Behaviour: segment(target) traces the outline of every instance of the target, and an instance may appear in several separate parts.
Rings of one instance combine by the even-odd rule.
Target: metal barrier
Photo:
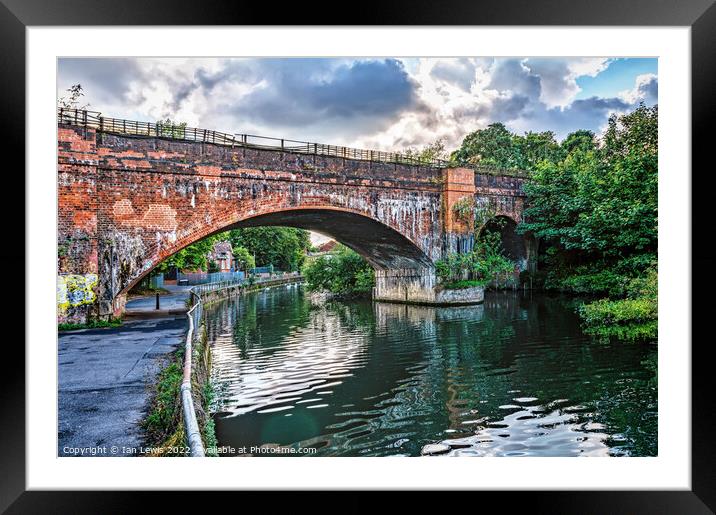
[[[441,160],[420,158],[405,154],[362,149],[247,134],[232,134],[206,129],[188,127],[184,124],[174,124],[146,122],[106,117],[101,116],[101,112],[58,107],[58,123],[93,128],[101,132],[135,136],[154,137],[215,144],[227,146],[269,150],[278,150],[286,152],[382,162],[441,168],[447,167],[448,162]]]
[[[199,296],[214,291],[226,288],[247,284],[259,284],[272,281],[279,279],[291,277],[300,277],[300,272],[274,272],[271,276],[267,277],[256,278],[251,276],[248,278],[244,278],[200,284],[193,287],[190,291]]]
[[[265,266],[261,267],[256,267],[252,269],[250,269],[250,273],[253,274],[277,273],[282,273],[281,271],[277,270],[274,269],[273,266]]]
[[[185,352],[183,376],[181,387],[181,393],[184,424],[186,436],[192,457],[204,457],[206,453],[202,440],[192,394],[192,365],[193,343],[197,334],[197,330],[201,325],[203,309],[202,295],[214,291],[249,283],[246,279],[239,281],[225,281],[199,285],[188,290],[193,304],[187,313],[189,326],[185,344]],[[252,284],[259,284],[289,277],[300,277],[299,273],[291,273],[252,282]]]
[[[214,282],[205,284],[195,285],[191,290],[200,296],[203,294],[232,286],[242,285],[248,282],[248,279],[243,278],[234,280]]]
[[[187,313],[189,323],[189,327],[186,338],[183,377],[181,388],[182,408],[183,408],[185,432],[190,451],[191,457],[205,457],[205,451],[196,415],[192,394],[192,366],[193,340],[202,315],[202,307],[201,298],[197,296],[197,301]],[[195,294],[191,292],[193,298]]]
[[[187,281],[186,284],[190,285],[194,285],[226,281],[241,280],[245,278],[245,272],[241,271],[237,271],[233,272],[199,272],[189,273],[177,272],[177,281]]]

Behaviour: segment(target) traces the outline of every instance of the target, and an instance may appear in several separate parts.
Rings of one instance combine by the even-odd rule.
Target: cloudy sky
[[[225,59],[70,58],[58,60],[58,96],[64,96],[69,85],[81,83],[91,109],[101,111],[105,116],[152,121],[169,117],[195,127],[377,149],[396,150],[424,145],[444,137],[449,151],[457,147],[467,133],[500,121],[516,132],[552,130],[560,140],[573,130],[585,128],[601,133],[611,113],[629,111],[641,101],[651,105],[657,102],[657,59],[645,58],[478,58],[436,59],[403,58]]]

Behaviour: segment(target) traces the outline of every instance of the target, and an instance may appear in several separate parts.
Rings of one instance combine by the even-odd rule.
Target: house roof
[[[220,241],[214,243],[212,250],[208,253],[211,258],[222,255],[226,255],[233,256],[233,253],[231,243],[228,241]]]
[[[337,244],[338,243],[334,240],[329,240],[329,241],[322,244],[317,248],[319,252],[328,252],[334,249]]]

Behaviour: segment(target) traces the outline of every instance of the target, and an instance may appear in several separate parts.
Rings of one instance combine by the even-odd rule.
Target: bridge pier
[[[373,292],[373,299],[382,301],[414,303],[432,303],[435,297],[434,292],[437,283],[434,270],[425,269],[399,269],[375,270],[375,286]]]
[[[377,301],[432,305],[461,305],[482,303],[484,299],[484,288],[476,287],[457,290],[448,290],[441,288],[438,284],[434,269],[424,268],[420,269],[392,269],[375,271],[375,285],[373,291],[373,299]]]

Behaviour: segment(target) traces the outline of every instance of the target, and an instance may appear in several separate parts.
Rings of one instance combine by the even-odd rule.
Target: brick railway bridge
[[[434,262],[450,252],[470,250],[475,232],[472,221],[463,221],[454,205],[469,198],[478,206],[489,206],[489,213],[506,221],[500,225],[506,252],[524,268],[534,261],[534,242],[513,232],[521,218],[525,201],[520,174],[446,167],[446,163],[417,161],[402,155],[301,142],[228,134],[207,130],[107,118],[93,112],[61,109],[58,118],[58,312],[60,321],[76,321],[122,314],[127,291],[162,261],[189,244],[215,233],[238,227],[277,225],[309,229],[331,236],[361,254],[377,270],[374,297],[379,300],[436,303]]]

